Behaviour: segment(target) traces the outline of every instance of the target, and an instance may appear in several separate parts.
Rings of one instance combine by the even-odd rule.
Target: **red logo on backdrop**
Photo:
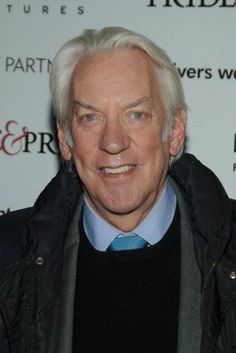
[[[14,156],[20,153],[39,153],[43,154],[47,153],[58,154],[58,149],[57,142],[53,134],[48,132],[35,132],[31,131],[26,127],[20,127],[18,123],[14,120],[9,120],[4,124],[3,129],[0,129],[0,153],[3,153],[9,156]]]
[[[15,155],[19,153],[22,149],[23,143],[22,143],[25,139],[29,130],[25,127],[23,127],[19,133],[18,135],[18,124],[15,120],[11,120],[5,123],[5,131],[3,132],[3,136],[0,140],[0,151],[8,155]]]

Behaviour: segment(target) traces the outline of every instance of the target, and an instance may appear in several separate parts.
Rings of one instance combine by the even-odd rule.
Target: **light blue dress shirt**
[[[159,199],[145,218],[132,232],[142,237],[151,245],[153,245],[160,241],[168,229],[173,219],[176,207],[176,197],[173,189],[168,181],[167,181],[165,186]],[[86,197],[84,198],[83,226],[88,239],[94,248],[99,251],[106,251],[111,242],[121,233],[126,234],[107,222],[92,209]]]

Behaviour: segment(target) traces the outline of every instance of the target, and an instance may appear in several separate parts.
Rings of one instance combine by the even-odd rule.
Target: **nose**
[[[118,118],[117,120],[115,119],[111,120],[107,119],[103,132],[100,139],[99,144],[100,149],[108,153],[113,154],[117,154],[129,148],[130,144],[130,139],[127,132],[124,127],[121,126],[121,122],[119,122]]]

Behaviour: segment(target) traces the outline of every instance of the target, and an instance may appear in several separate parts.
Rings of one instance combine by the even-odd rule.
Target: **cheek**
[[[95,140],[91,136],[87,136],[87,134],[80,133],[72,134],[73,142],[72,153],[77,172],[83,182],[87,180],[93,179],[95,176],[94,171],[96,171],[97,152]]]
[[[89,146],[89,145],[83,137],[78,136],[78,134],[73,134],[72,136],[73,140],[73,144],[72,151],[73,156],[77,169],[83,167],[91,154],[91,152]]]
[[[161,136],[161,134],[149,134],[149,136],[146,135],[143,139],[142,150],[143,155],[144,153],[144,157],[147,161],[147,167],[148,165],[147,173],[151,174],[154,179],[166,172],[168,168],[169,158],[169,142],[163,142]],[[141,142],[140,145],[141,147]]]
[[[165,145],[162,141],[161,135],[159,132],[155,133],[152,130],[149,134],[147,133],[141,136],[137,139],[137,141],[139,148],[140,149],[148,156],[155,158],[158,155],[164,150],[165,146]]]
[[[91,143],[92,139],[85,133],[84,133],[77,128],[76,128],[72,131],[72,135],[73,145],[72,150],[74,158],[76,158],[82,160],[84,159],[87,154],[87,158],[90,154],[91,148]]]

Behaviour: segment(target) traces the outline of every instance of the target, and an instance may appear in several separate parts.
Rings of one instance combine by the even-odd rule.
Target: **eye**
[[[133,111],[132,116],[135,120],[140,120],[144,118],[144,113],[142,112],[136,111],[138,112],[134,112]]]
[[[74,123],[83,128],[90,128],[103,124],[104,118],[105,117],[101,114],[96,112],[92,113],[77,114],[79,115],[75,116]]]
[[[87,122],[94,122],[92,121],[96,120],[96,115],[91,113],[87,114],[85,114],[79,117],[80,120],[83,120]]]
[[[86,127],[88,126],[88,127],[92,125],[97,121],[97,117],[96,114],[91,113],[87,113],[87,114],[80,115],[77,117],[77,121],[79,125]]]
[[[144,124],[150,118],[150,114],[144,111],[132,111],[128,113],[125,118],[128,122],[129,124],[138,125]]]

